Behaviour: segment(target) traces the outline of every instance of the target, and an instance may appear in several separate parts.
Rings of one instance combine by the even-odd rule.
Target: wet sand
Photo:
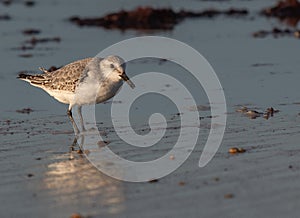
[[[121,182],[104,175],[97,170],[86,160],[85,156],[74,151],[69,151],[72,140],[72,133],[65,132],[72,127],[62,122],[62,116],[44,117],[46,125],[41,124],[41,119],[16,119],[9,124],[1,122],[1,136],[2,142],[0,155],[1,159],[1,213],[9,217],[33,217],[37,216],[54,217],[68,217],[74,213],[79,213],[85,216],[94,217],[140,217],[140,210],[144,211],[143,217],[175,217],[190,216],[218,217],[222,215],[228,217],[279,216],[292,215],[297,213],[299,195],[297,191],[299,185],[300,167],[298,159],[299,150],[298,146],[299,124],[300,117],[289,117],[283,114],[277,116],[267,121],[263,119],[252,120],[232,112],[229,117],[228,127],[222,145],[214,159],[204,168],[198,168],[197,164],[201,153],[202,139],[188,160],[180,168],[170,175],[155,182],[147,183],[135,183]],[[113,146],[114,151],[129,159],[136,155],[146,157],[153,152],[136,152],[132,148],[129,152],[118,146]],[[233,146],[241,146],[247,151],[239,154],[231,154],[227,151]],[[159,144],[156,153],[163,153],[165,148]],[[111,134],[106,135],[111,141],[116,140]],[[174,138],[170,132],[169,138]]]
[[[133,183],[117,181],[101,173],[90,164],[85,156],[70,148],[74,137],[71,126],[65,113],[67,108],[50,97],[44,92],[15,79],[17,73],[23,70],[37,72],[39,67],[61,66],[74,60],[95,55],[104,48],[118,41],[143,34],[132,30],[124,32],[99,28],[80,28],[68,22],[68,18],[75,15],[88,16],[102,16],[123,8],[128,10],[147,5],[146,1],[133,2],[131,6],[123,2],[108,3],[93,1],[89,2],[77,1],[71,5],[67,2],[38,2],[30,7],[16,1],[4,7],[11,20],[0,20],[2,39],[0,55],[5,62],[0,71],[1,112],[0,117],[0,177],[0,217],[69,217],[73,214],[80,214],[84,217],[249,217],[298,217],[300,186],[298,181],[300,176],[299,147],[300,120],[298,39],[288,36],[277,38],[269,36],[262,39],[252,37],[253,33],[262,29],[283,28],[292,28],[277,20],[260,16],[259,12],[264,8],[275,5],[276,1],[259,2],[261,1],[228,1],[223,2],[191,1],[186,5],[179,1],[170,5],[175,9],[197,9],[201,10],[214,7],[224,10],[232,7],[247,8],[250,14],[244,18],[235,18],[193,19],[181,22],[171,32],[158,31],[153,34],[175,38],[187,43],[197,49],[207,58],[214,68],[223,86],[228,106],[228,123],[222,144],[213,160],[203,168],[198,168],[198,162],[209,131],[210,123],[206,94],[189,77],[185,80],[182,76],[182,70],[172,64],[147,61],[129,64],[129,77],[141,72],[143,68],[165,72],[173,71],[175,76],[190,86],[192,93],[196,94],[201,126],[200,136],[195,149],[185,163],[173,173],[161,179],[143,183]],[[174,128],[167,131],[164,141],[147,150],[136,149],[124,144],[116,135],[112,127],[109,115],[110,103],[97,106],[98,129],[105,133],[106,145],[123,157],[133,160],[150,160],[166,153],[177,138],[178,130]],[[155,111],[152,100],[137,103],[133,123],[137,131],[147,130],[148,115]],[[36,39],[60,37],[60,42],[37,43],[33,49],[21,50],[15,48],[22,46],[24,42],[31,39],[33,35],[25,35],[21,32],[30,28],[39,30]],[[237,111],[243,106],[262,113],[268,108],[272,107],[280,112],[266,120],[262,115],[255,119]],[[161,109],[172,126],[180,126],[179,118],[174,108],[163,107],[162,99],[158,99],[156,106]],[[243,148],[245,152],[230,153],[230,148]],[[154,2],[158,5],[166,8],[170,4]],[[56,11],[57,17],[52,13],[44,14],[45,10]]]

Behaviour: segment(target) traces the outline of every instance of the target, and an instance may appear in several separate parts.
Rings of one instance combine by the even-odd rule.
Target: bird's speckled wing
[[[47,80],[47,82],[43,85],[47,88],[49,88],[53,90],[62,90],[74,92],[78,82],[82,75],[87,65],[92,59],[93,58],[86,58],[69,64],[49,74],[46,74]]]
[[[74,92],[77,85],[84,72],[87,65],[93,58],[87,58],[85,59],[79,60],[71,63],[55,71],[51,72],[46,72],[42,74],[32,75],[24,74],[20,74],[18,78],[29,82],[33,85],[44,89],[56,90],[60,90]]]

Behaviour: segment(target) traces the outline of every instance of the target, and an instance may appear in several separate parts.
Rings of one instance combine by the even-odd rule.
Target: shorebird
[[[124,60],[118,56],[109,56],[105,58],[93,57],[95,58],[88,58],[76,61],[66,65],[59,69],[52,72],[47,71],[43,68],[39,69],[44,73],[33,75],[21,73],[17,78],[28,82],[32,85],[42,89],[59,101],[65,104],[69,104],[67,114],[73,126],[76,136],[80,132],[72,116],[72,109],[75,105],[78,106],[78,112],[82,129],[85,132],[81,110],[83,105],[96,104],[106,101],[116,95],[125,80],[131,88],[135,87],[124,71],[126,66]]]

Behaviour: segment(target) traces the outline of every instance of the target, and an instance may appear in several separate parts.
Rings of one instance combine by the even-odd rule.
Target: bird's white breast
[[[123,83],[121,79],[114,80],[110,78],[107,79],[103,81],[96,80],[87,80],[83,83],[79,84],[75,91],[74,99],[74,103],[78,105],[93,104],[97,104],[106,101],[116,95],[116,94],[122,85]]]

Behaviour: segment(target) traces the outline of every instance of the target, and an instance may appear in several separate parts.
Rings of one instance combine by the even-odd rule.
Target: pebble
[[[181,181],[177,184],[180,186],[184,186],[186,183],[182,181]]]
[[[156,179],[152,179],[147,182],[151,183],[156,183],[160,180]]]
[[[229,149],[229,153],[232,154],[242,153],[246,152],[246,150],[242,148],[233,147]]]
[[[234,194],[230,193],[226,194],[224,196],[225,199],[230,199],[234,198]]]
[[[71,215],[70,218],[84,218],[81,214],[77,213],[75,213]]]

